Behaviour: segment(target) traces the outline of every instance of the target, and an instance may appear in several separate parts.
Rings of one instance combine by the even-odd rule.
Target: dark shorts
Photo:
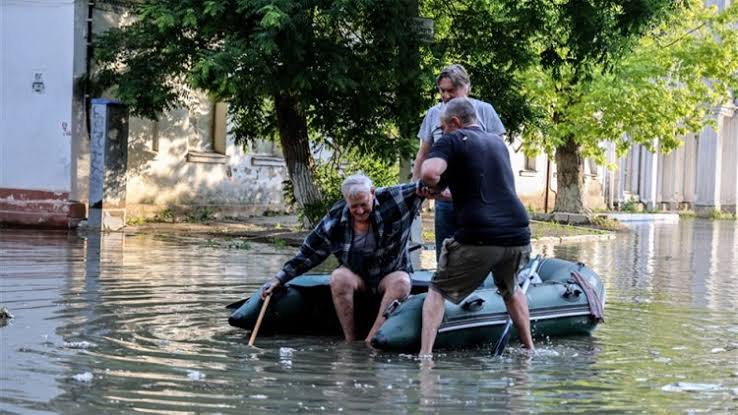
[[[493,273],[495,283],[504,299],[510,298],[514,293],[517,286],[516,275],[529,261],[531,250],[531,245],[510,247],[502,246],[470,245],[458,243],[453,237],[444,241],[437,269],[431,281],[431,287],[440,293],[451,302],[458,304],[481,285],[490,271]]]

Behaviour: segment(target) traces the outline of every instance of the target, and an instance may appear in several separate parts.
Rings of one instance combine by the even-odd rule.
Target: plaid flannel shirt
[[[370,275],[361,275],[377,282],[392,271],[402,270],[413,271],[407,248],[411,225],[419,210],[423,200],[416,192],[419,182],[376,189],[372,211],[370,218],[377,243],[376,255],[377,261],[372,261],[366,272]],[[297,255],[285,264],[276,277],[284,284],[293,278],[306,272],[323,262],[331,254],[335,255],[341,265],[348,267],[353,238],[353,228],[349,209],[345,201],[341,200],[334,205],[328,213],[306,238]]]

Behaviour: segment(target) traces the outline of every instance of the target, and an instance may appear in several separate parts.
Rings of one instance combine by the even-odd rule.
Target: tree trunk
[[[557,169],[557,188],[554,212],[584,213],[584,177],[583,170],[584,168],[583,159],[579,153],[579,146],[570,138],[564,145],[556,149],[555,158]]]
[[[310,149],[307,128],[307,122],[296,98],[285,94],[275,96],[275,106],[281,144],[290,179],[292,181],[295,200],[304,211],[310,211],[312,206],[316,206],[323,200],[320,191],[315,184],[312,170],[314,163]],[[305,215],[312,221],[309,215]]]

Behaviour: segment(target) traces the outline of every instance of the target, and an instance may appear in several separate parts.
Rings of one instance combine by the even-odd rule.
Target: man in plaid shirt
[[[384,321],[383,312],[392,301],[406,297],[410,294],[412,265],[408,255],[407,244],[413,219],[417,215],[423,200],[419,182],[375,189],[370,179],[362,174],[355,174],[344,181],[341,188],[345,200],[337,202],[304,241],[298,254],[284,265],[282,269],[263,287],[262,297],[269,295],[276,288],[320,264],[332,253],[339,260],[339,267],[332,272],[330,283],[334,305],[347,342],[355,341],[354,318],[354,293],[380,293],[382,297],[378,315],[365,340],[367,344]]]

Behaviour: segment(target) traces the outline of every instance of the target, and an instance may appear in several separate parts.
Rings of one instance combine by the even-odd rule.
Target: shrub
[[[591,225],[596,228],[604,230],[613,231],[619,231],[625,229],[625,226],[618,221],[614,219],[609,218],[605,216],[595,216],[591,218]]]
[[[283,195],[286,201],[296,208],[301,220],[306,219],[312,224],[317,224],[320,220],[336,202],[342,199],[340,187],[345,177],[358,172],[362,172],[372,179],[375,187],[383,187],[398,184],[399,166],[395,163],[388,163],[373,159],[368,156],[361,156],[355,153],[350,153],[341,160],[333,160],[316,164],[314,171],[314,175],[317,186],[322,193],[322,201],[302,208],[296,203],[292,182],[286,179],[283,183]]]
[[[724,212],[719,209],[714,209],[714,208],[709,211],[709,218],[715,220],[736,220],[736,215],[733,214],[729,212]]]
[[[641,211],[643,209],[640,209],[639,203],[632,200],[628,200],[630,201],[625,202],[620,208],[621,211],[626,212],[633,213]]]

